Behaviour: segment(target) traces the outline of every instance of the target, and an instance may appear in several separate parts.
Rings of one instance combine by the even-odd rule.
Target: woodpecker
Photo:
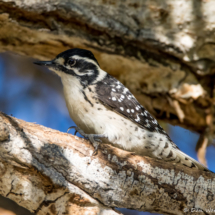
[[[169,162],[181,164],[191,168],[197,168],[201,170],[208,171],[208,169],[181,151],[159,124],[155,118],[139,103],[131,92],[119,81],[101,69],[98,62],[91,51],[75,48],[63,52],[56,56],[56,58],[50,61],[38,61],[34,63],[40,65],[44,65],[57,74],[61,79],[66,103],[70,116],[77,126],[75,128],[80,134],[89,139],[97,151],[100,142],[108,143],[120,148],[137,154],[143,156],[147,156]]]

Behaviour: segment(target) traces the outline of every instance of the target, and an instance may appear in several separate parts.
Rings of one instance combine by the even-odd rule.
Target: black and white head
[[[80,83],[85,87],[100,80],[104,75],[105,77],[105,71],[101,70],[99,65],[96,59],[91,51],[77,48],[73,49],[70,49],[61,53],[60,54],[56,56],[56,58],[50,61],[38,61],[34,64],[46,66],[47,67],[51,70],[53,71],[61,77],[66,75],[68,79],[69,78],[75,77],[75,78],[79,79]]]

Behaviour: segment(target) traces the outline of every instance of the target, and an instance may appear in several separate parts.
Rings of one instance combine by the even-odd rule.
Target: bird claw
[[[77,133],[77,129],[76,128],[78,127],[74,126],[70,126],[67,130],[67,133],[72,129],[74,128],[76,133],[75,134]]]
[[[79,133],[86,138],[88,138],[88,135],[83,132],[79,127],[75,126],[72,126],[68,128],[67,133],[70,131],[68,130],[75,129],[75,131],[74,135],[76,135],[78,131],[78,133]]]
[[[100,144],[99,142],[96,146],[94,144],[94,150],[91,156],[93,156],[97,154],[98,153],[98,149]]]
[[[74,135],[78,134],[77,133],[77,132],[81,134],[84,137],[88,139],[89,139],[89,140],[92,144],[94,148],[94,152],[93,152],[92,156],[96,155],[100,144],[102,141],[102,140],[98,138],[103,138],[106,136],[102,134],[85,134],[84,131],[79,128],[80,127],[74,126],[72,126],[68,128],[67,133],[68,133],[70,129],[75,129],[75,131]]]

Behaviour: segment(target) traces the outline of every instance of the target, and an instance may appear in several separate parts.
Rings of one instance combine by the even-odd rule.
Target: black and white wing
[[[157,132],[165,135],[170,139],[166,132],[163,129],[158,123],[156,119],[140,104],[132,94],[123,84],[113,77],[108,74],[107,75],[102,81],[98,82],[96,88],[96,92],[98,96],[98,98],[104,105],[109,107],[110,108],[114,111],[119,113],[125,117],[129,119],[140,126],[152,132]]]

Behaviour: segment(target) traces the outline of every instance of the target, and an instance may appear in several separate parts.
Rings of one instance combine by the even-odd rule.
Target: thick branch
[[[106,144],[101,145],[98,155],[91,157],[93,150],[92,145],[87,141],[69,134],[63,133],[35,124],[26,122],[4,114],[0,112],[0,173],[1,177],[0,184],[0,194],[9,198],[26,208],[38,214],[46,214],[49,212],[52,214],[80,214],[80,211],[91,211],[91,214],[103,213],[118,214],[110,208],[117,207],[129,208],[135,210],[155,212],[165,214],[183,214],[186,209],[191,215],[191,208],[201,209],[206,215],[208,209],[214,208],[215,202],[215,177],[213,173],[203,172],[185,167],[159,161],[146,157],[137,156],[125,151],[118,149]]]
[[[32,123],[28,123],[0,113],[0,178],[0,194],[11,199],[32,212],[36,214],[51,214],[55,215],[60,214],[76,215],[83,214],[105,214],[116,215],[122,214],[117,212],[101,203],[93,197],[89,195],[77,184],[67,179],[67,175],[70,178],[74,172],[72,173],[73,166],[64,154],[64,152],[71,153],[75,153],[75,149],[78,145],[81,140],[66,134],[62,135],[63,139],[59,142],[61,138],[61,133]],[[67,148],[68,141],[75,145],[72,151]],[[82,168],[77,164],[75,168]],[[75,178],[79,177],[77,173]],[[61,168],[61,172],[57,170]],[[65,167],[70,169],[65,170]]]
[[[158,118],[167,120],[174,124],[178,124],[193,130],[201,132],[208,126],[206,119],[207,115],[212,115],[211,104],[214,85],[214,67],[215,45],[214,32],[214,1],[189,1],[183,0],[179,3],[175,1],[138,1],[134,0],[121,2],[109,0],[103,1],[97,0],[93,1],[77,0],[72,1],[66,0],[61,1],[51,0],[14,1],[2,0],[0,5],[0,51],[12,51],[36,58],[51,59],[65,49],[76,47],[89,49],[94,52],[102,68],[111,74],[118,77],[138,98],[146,108]]]

